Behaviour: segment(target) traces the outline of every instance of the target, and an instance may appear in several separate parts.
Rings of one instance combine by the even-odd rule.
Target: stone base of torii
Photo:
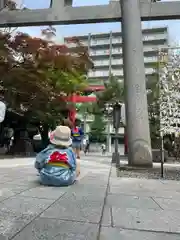
[[[151,0],[123,0],[111,1],[109,5],[72,7],[72,0],[51,0],[51,8],[47,9],[24,10],[14,11],[10,11],[2,10],[0,13],[0,27],[34,26],[66,24],[72,24],[95,23],[103,22],[122,21],[123,56],[124,68],[125,101],[126,107],[128,141],[128,151],[129,164],[141,166],[152,166],[152,158],[150,136],[148,116],[147,103],[146,86],[144,60],[142,35],[141,26],[141,20],[155,20],[180,19],[180,1],[168,2],[155,2]],[[3,8],[3,4],[5,0],[0,0],[0,8]]]

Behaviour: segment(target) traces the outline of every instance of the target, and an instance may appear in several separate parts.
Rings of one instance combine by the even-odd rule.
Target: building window
[[[94,44],[97,44],[97,39],[92,39],[92,43]]]
[[[120,48],[113,48],[112,51],[112,53],[121,53],[122,51],[122,49]]]
[[[112,39],[112,43],[121,43],[122,41],[123,40],[119,37],[115,37],[117,38],[113,37]]]

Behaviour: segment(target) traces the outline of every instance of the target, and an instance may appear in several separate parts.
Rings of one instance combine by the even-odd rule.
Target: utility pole
[[[112,110],[113,110],[111,106],[108,104],[106,104],[105,109],[105,115],[107,119],[107,131],[106,140],[107,148],[108,152],[111,152],[111,120]]]
[[[1,10],[5,7],[6,3],[6,0],[0,0],[0,10]]]
[[[111,120],[110,116],[107,116],[107,138],[106,136],[107,140],[106,138],[107,146],[107,150],[110,154],[111,152]]]
[[[152,156],[150,138],[149,123],[148,116],[147,99],[146,86],[145,73],[144,60],[143,45],[141,25],[140,4],[140,0],[118,0],[121,6],[122,22],[123,55],[124,78],[125,92],[126,99],[125,100],[126,105],[127,125],[128,138],[129,156],[129,164],[133,165],[137,165],[152,166]]]
[[[111,113],[112,111],[110,106],[108,106],[107,113],[107,135],[106,139],[107,137],[106,143],[107,141],[107,149],[110,154],[111,152],[112,139],[111,134]],[[112,30],[109,35],[110,44],[109,47],[109,81],[110,81],[112,73],[112,39],[113,35],[112,34]]]

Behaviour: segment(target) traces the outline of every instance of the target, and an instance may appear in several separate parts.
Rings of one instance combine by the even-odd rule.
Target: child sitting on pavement
[[[50,144],[47,148],[42,151],[37,155],[35,163],[35,167],[39,172],[40,180],[43,185],[60,186],[67,186],[73,184],[80,173],[80,169],[79,164],[77,161],[74,153],[70,147],[72,143],[71,136],[71,131],[69,127],[65,126],[58,126],[52,133],[50,139]]]

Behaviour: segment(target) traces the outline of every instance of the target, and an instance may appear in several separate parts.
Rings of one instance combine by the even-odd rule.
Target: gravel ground
[[[136,178],[154,179],[160,179],[161,177],[161,171],[160,167],[153,168],[147,169],[131,168],[127,167],[123,167],[122,169],[117,170],[117,177],[121,177]],[[167,180],[180,180],[180,167],[178,168],[164,167],[164,176],[163,178]]]

